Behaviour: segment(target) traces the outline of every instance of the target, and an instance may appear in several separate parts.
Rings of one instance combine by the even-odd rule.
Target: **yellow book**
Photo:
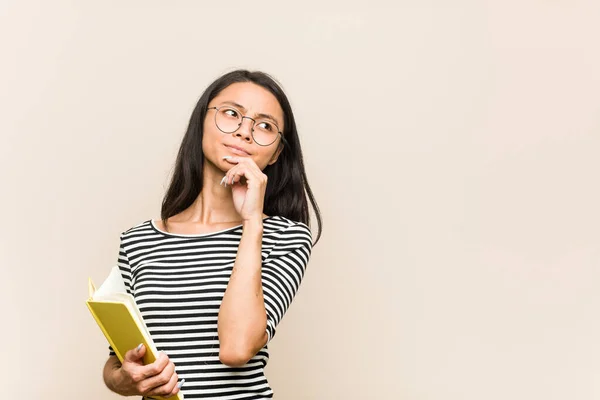
[[[91,279],[89,279],[89,298],[86,303],[92,315],[119,359],[122,363],[127,351],[136,348],[141,342],[146,346],[146,352],[142,359],[144,365],[152,363],[157,359],[158,351],[144,322],[138,307],[132,295],[127,292],[118,267],[114,266],[108,277],[100,287],[96,289]],[[174,396],[169,397],[168,400],[183,400],[183,395],[181,391]],[[151,398],[162,400],[168,399],[153,395]]]

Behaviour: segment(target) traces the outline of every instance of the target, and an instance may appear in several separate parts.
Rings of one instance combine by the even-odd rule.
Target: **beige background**
[[[309,178],[326,219],[323,239],[315,248],[304,284],[272,343],[268,377],[279,399],[532,400],[600,400],[600,249],[600,45],[600,4],[596,1],[558,0],[366,2],[296,2],[132,1],[5,1],[0,2],[0,161],[2,224],[0,246],[2,327],[1,398],[115,400],[102,384],[101,369],[107,355],[106,342],[85,307],[87,277],[101,282],[117,259],[119,232],[157,215],[172,163],[192,110],[203,89],[218,75],[238,67],[266,70],[282,82],[296,112]]]

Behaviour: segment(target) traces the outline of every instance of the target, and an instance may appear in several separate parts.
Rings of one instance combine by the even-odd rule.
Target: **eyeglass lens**
[[[215,122],[220,130],[226,133],[234,133],[241,125],[243,120],[241,112],[232,107],[224,107],[219,108],[216,112]],[[255,141],[256,142],[261,145],[268,145],[274,142],[277,138],[279,129],[272,121],[265,119],[257,119],[254,123],[252,135]]]

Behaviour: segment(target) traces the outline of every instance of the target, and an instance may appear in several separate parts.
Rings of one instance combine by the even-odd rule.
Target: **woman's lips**
[[[239,155],[245,156],[249,156],[250,154],[236,147],[225,145],[232,153]]]

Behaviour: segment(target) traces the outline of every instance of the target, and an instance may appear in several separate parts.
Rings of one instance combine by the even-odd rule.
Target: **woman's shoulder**
[[[269,216],[263,220],[263,224],[274,230],[279,231],[295,230],[297,229],[301,230],[305,229],[310,231],[309,227],[305,223],[293,220],[283,216]]]
[[[152,225],[152,219],[146,219],[145,221],[139,222],[132,226],[121,232],[121,237],[134,236],[141,234],[147,234],[153,230]]]
[[[263,224],[264,226],[264,236],[275,238],[279,241],[291,239],[292,240],[302,238],[312,242],[312,234],[310,228],[305,223],[292,220],[283,216],[271,216],[264,220]]]

